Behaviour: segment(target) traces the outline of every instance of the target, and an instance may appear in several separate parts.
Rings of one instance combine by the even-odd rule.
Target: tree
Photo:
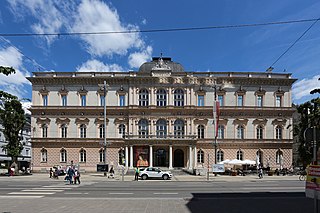
[[[13,163],[12,164],[15,168],[15,172],[18,173],[18,156],[20,156],[22,149],[23,151],[23,146],[20,141],[20,134],[26,122],[25,115],[22,105],[16,96],[10,94],[0,90],[0,120],[4,129],[3,133],[8,143],[1,148],[6,151],[7,155],[11,157]],[[0,73],[7,75],[15,73],[15,69],[0,66]]]

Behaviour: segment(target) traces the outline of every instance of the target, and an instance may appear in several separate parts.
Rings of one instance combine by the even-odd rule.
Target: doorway
[[[166,151],[167,150],[162,149],[158,149],[155,154],[155,166],[161,167],[165,167],[167,166]]]
[[[184,152],[180,149],[178,149],[174,151],[174,167],[184,167]]]

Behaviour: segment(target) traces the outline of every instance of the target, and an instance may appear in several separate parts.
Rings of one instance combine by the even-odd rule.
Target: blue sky
[[[0,89],[10,92],[22,98],[31,98],[31,85],[24,77],[30,76],[33,71],[84,71],[88,70],[107,71],[121,71],[136,70],[143,62],[151,60],[151,56],[159,56],[161,52],[184,66],[185,70],[192,71],[264,71],[312,24],[310,22],[284,25],[190,31],[151,33],[119,34],[79,36],[0,37],[0,65],[13,67],[17,70],[17,74],[7,77],[0,73]],[[1,0],[0,13],[0,33],[49,33],[115,31],[178,28],[246,24],[320,18],[320,2],[315,0],[283,0],[255,1],[251,0],[235,1],[228,0],[222,1],[171,1],[167,0],[159,1],[149,1],[145,0],[131,1],[83,0],[67,1],[63,0]],[[317,96],[310,96],[309,92],[320,85],[320,24],[320,20],[290,51],[275,64],[273,72],[289,72],[298,80],[293,87],[293,103],[301,103]]]

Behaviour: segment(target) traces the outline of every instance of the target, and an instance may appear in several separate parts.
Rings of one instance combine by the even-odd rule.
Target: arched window
[[[86,162],[86,150],[82,149],[81,149],[79,153],[79,162]]]
[[[60,162],[67,162],[67,151],[65,149],[61,149],[60,152]]]
[[[276,163],[282,165],[283,163],[283,153],[279,148],[276,153]]]
[[[224,125],[218,125],[218,136],[217,134],[218,139],[224,139],[225,132],[225,128]]]
[[[164,89],[161,89],[157,90],[157,106],[166,106],[166,99],[167,99],[166,97],[167,95],[165,90]]]
[[[197,129],[198,133],[198,138],[204,138],[205,128],[203,125],[198,125]]]
[[[256,152],[256,156],[257,160],[260,165],[263,165],[263,153],[260,149]],[[258,164],[257,166],[259,166]]]
[[[184,106],[184,91],[181,89],[176,89],[174,93],[174,106]]]
[[[85,124],[81,124],[80,127],[80,138],[86,138],[86,125]]]
[[[149,133],[148,128],[148,120],[144,119],[141,119],[138,124],[139,128],[139,138],[147,138]]]
[[[41,162],[47,162],[47,150],[43,148],[41,151]]]
[[[201,148],[197,153],[197,162],[200,163],[204,163],[204,152]]]
[[[278,140],[282,139],[282,127],[278,125],[277,127],[276,125],[276,139],[280,139]]]
[[[61,138],[67,138],[67,125],[66,124],[62,124],[61,127]]]
[[[139,106],[148,106],[149,104],[149,93],[147,89],[143,89],[139,91]]]
[[[104,130],[105,132],[104,128],[104,124],[100,124],[99,127],[99,138],[104,138]]]
[[[124,124],[120,124],[119,127],[119,135],[123,138],[125,138],[126,126]]]
[[[240,139],[244,139],[244,127],[241,125],[240,124],[237,128],[237,138]]]
[[[183,138],[184,136],[184,121],[179,119],[175,121],[174,124],[174,137],[177,138]]]
[[[256,138],[259,139],[263,139],[263,127],[260,125],[258,125],[256,129]]]
[[[102,147],[99,151],[99,158],[100,162],[104,162],[105,161],[105,157],[104,150]]]
[[[125,165],[125,152],[123,148],[121,148],[118,153],[118,157],[119,161],[118,160],[119,165]]]
[[[224,160],[224,153],[220,148],[217,152],[217,162],[220,162]]]
[[[237,153],[237,157],[236,155],[237,158],[235,159],[242,160],[243,160],[243,151],[242,150],[238,150]]]
[[[163,119],[159,119],[156,124],[156,134],[157,138],[166,138],[167,134],[167,121]]]
[[[47,124],[44,124],[41,126],[42,130],[42,136],[43,138],[47,138],[48,136],[48,128]]]

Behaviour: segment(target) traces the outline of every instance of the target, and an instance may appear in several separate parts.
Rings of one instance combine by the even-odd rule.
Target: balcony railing
[[[178,140],[193,140],[197,139],[197,135],[160,135],[162,136],[154,135],[137,135],[127,134],[122,137],[125,139],[129,139],[127,140],[134,139],[147,139],[164,140],[173,140],[171,139]]]

